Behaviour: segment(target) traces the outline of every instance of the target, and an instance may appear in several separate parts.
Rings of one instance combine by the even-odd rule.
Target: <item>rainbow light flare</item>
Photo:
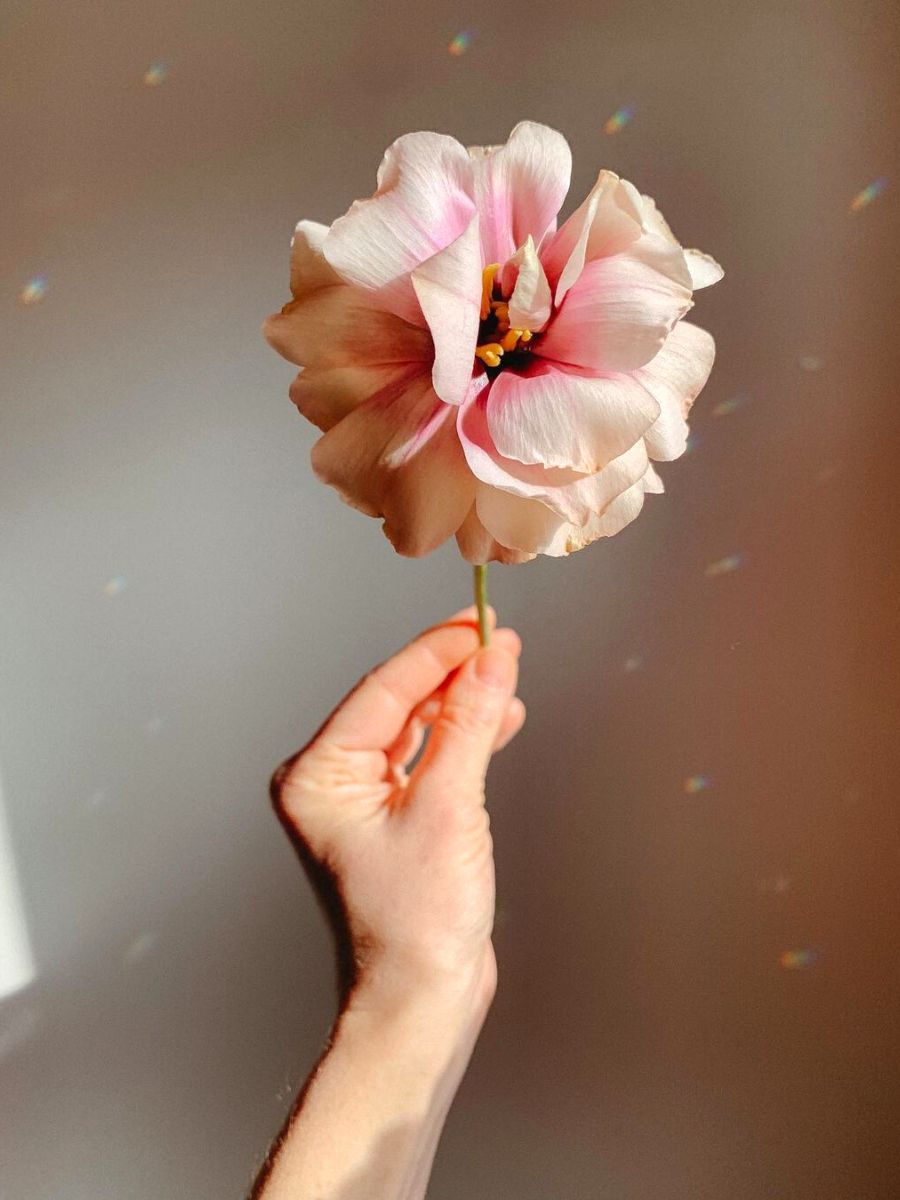
[[[604,134],[611,135],[618,133],[629,123],[634,114],[634,108],[630,106],[626,106],[619,109],[607,119],[603,127]]]
[[[812,948],[784,950],[779,957],[779,964],[786,969],[802,969],[812,965],[818,960],[818,952]]]
[[[743,565],[744,557],[741,553],[734,553],[714,562],[710,563],[705,569],[705,575],[708,577],[714,577],[733,572],[737,570]]]
[[[712,781],[710,777],[703,775],[694,775],[685,778],[683,788],[685,794],[692,795],[709,789],[712,785]]]
[[[883,177],[874,181],[856,195],[852,200],[850,204],[850,211],[855,213],[860,211],[866,207],[884,191],[887,186],[887,179]]]
[[[149,87],[156,87],[164,81],[168,73],[168,68],[165,63],[158,62],[154,62],[147,70],[144,74],[143,79],[144,84]]]
[[[450,42],[448,48],[450,54],[456,56],[461,56],[468,48],[470,44],[472,35],[469,31],[462,31],[455,36]]]
[[[40,303],[46,293],[47,287],[47,281],[45,276],[34,276],[26,282],[19,296],[20,301],[23,305],[30,306]]]

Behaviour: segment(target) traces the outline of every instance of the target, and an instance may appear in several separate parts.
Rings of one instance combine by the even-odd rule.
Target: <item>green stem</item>
[[[481,645],[486,647],[489,643],[490,634],[487,611],[488,602],[487,585],[487,564],[479,564],[474,566],[474,590],[475,600],[478,612],[479,630]]]

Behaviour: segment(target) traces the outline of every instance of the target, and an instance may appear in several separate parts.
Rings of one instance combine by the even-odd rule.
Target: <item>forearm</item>
[[[288,1126],[265,1183],[257,1193],[259,1200],[420,1200],[425,1194],[430,1168],[446,1115],[468,1062],[489,1005],[492,988],[481,983],[468,987],[380,988],[373,983],[362,983],[338,1021],[332,1046],[320,1064]]]

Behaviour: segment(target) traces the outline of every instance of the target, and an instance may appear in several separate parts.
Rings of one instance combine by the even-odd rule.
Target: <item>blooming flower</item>
[[[502,147],[466,148],[448,136],[422,132],[400,137],[384,154],[373,197],[356,202],[330,228],[307,220],[298,223],[292,244],[291,303],[265,323],[266,337],[281,354],[302,368],[289,393],[298,410],[324,432],[312,451],[313,470],[351,505],[384,521],[384,530],[398,552],[420,557],[454,536],[469,562],[524,562],[537,554],[564,555],[619,531],[639,514],[646,493],[663,491],[651,460],[673,460],[685,450],[688,411],[711,371],[715,348],[711,335],[682,319],[692,305],[692,291],[721,279],[721,267],[699,251],[683,250],[652,201],[610,171],[602,171],[585,201],[558,229],[557,215],[568,189],[572,156],[563,136],[544,126],[525,121]]]

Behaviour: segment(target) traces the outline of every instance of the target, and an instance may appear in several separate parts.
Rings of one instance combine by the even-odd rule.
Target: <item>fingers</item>
[[[467,791],[480,799],[485,773],[496,742],[500,737],[517,681],[518,667],[517,654],[503,646],[493,645],[478,650],[462,667],[448,686],[426,750],[413,773],[411,782],[445,794],[462,797]],[[524,706],[520,716],[524,720]]]
[[[424,632],[398,653],[377,667],[359,683],[338,707],[320,731],[319,739],[349,750],[384,750],[391,746],[402,732],[414,709],[442,685],[447,676],[475,652],[479,644],[476,609],[472,607],[457,613],[447,621]],[[493,610],[489,610],[489,620],[492,627],[496,619]]]
[[[524,725],[527,713],[525,706],[521,699],[517,697],[513,697],[507,709],[501,728],[493,746],[493,752],[495,753],[505,748],[521,730]]]

